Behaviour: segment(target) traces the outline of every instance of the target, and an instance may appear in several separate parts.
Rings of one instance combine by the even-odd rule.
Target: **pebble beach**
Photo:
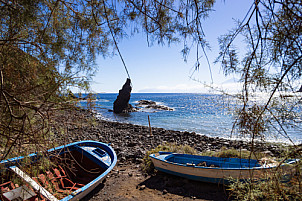
[[[109,175],[105,182],[84,199],[89,200],[192,200],[229,200],[230,196],[226,191],[223,186],[192,181],[164,174],[159,172],[155,175],[147,175],[141,171],[141,167],[142,160],[146,153],[161,144],[168,143],[174,143],[178,145],[188,145],[194,148],[199,152],[210,151],[218,151],[223,147],[227,149],[232,148],[249,150],[249,143],[245,141],[228,140],[216,137],[214,138],[192,132],[184,132],[144,126],[123,123],[113,122],[98,119],[94,113],[88,110],[80,109],[72,109],[56,115],[53,125],[58,126],[65,126],[66,130],[63,135],[58,130],[54,129],[54,133],[59,143],[67,143],[85,140],[94,140],[106,143],[110,143],[117,155],[118,159],[117,165]],[[280,152],[278,145],[264,143],[257,143],[256,150],[272,156],[277,156]]]

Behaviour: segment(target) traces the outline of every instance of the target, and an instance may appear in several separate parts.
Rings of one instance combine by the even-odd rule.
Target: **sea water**
[[[173,130],[193,132],[206,135],[212,137],[220,137],[229,139],[240,138],[248,139],[248,137],[239,135],[233,132],[233,126],[236,119],[236,115],[234,115],[233,109],[238,106],[238,102],[230,97],[225,97],[221,95],[184,93],[132,93],[129,103],[135,107],[139,100],[147,100],[154,101],[159,105],[163,105],[172,109],[171,111],[142,108],[137,112],[133,112],[126,114],[116,114],[112,112],[114,102],[118,94],[108,93],[101,93],[96,95],[95,110],[100,118],[110,121],[115,121],[125,123],[148,126],[148,115],[152,127],[156,127]],[[278,131],[274,130],[270,130],[265,133],[265,140],[270,141],[290,142],[286,136],[280,135]],[[291,139],[297,144],[302,142],[301,124],[297,127],[293,128],[287,128],[287,133]],[[301,111],[302,107],[300,104],[296,110]],[[81,105],[85,107],[85,101],[81,101]]]

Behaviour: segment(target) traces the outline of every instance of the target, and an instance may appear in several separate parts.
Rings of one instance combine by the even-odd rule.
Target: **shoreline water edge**
[[[133,93],[129,102],[133,107],[136,112],[132,112],[127,114],[116,114],[112,112],[112,106],[116,98],[116,94],[96,94],[93,101],[91,103],[94,111],[98,113],[97,116],[104,120],[148,126],[148,120],[150,118],[151,126],[171,130],[194,132],[211,137],[215,137],[224,138],[228,140],[241,140],[250,141],[249,136],[244,137],[235,130],[233,130],[236,119],[235,111],[241,106],[234,98],[226,97],[216,94],[200,94],[166,93],[163,94],[153,93],[142,94],[138,93]],[[261,141],[286,143],[290,145],[302,143],[302,139],[299,133],[299,128],[302,124],[298,124],[292,127],[283,127],[287,134],[282,134],[279,130],[275,129],[278,126],[272,124],[272,127],[263,132],[264,139],[254,139]],[[77,104],[83,108],[88,108],[88,104],[87,100],[82,100]],[[294,109],[301,112],[302,106],[298,106]],[[259,99],[257,102],[261,102]]]
[[[90,124],[83,125],[71,123],[67,123],[68,133],[68,141],[72,142],[84,140],[95,140],[111,144],[121,161],[128,159],[141,160],[147,152],[161,144],[168,143],[174,143],[178,145],[188,145],[194,148],[199,152],[210,151],[218,151],[223,147],[227,149],[233,148],[236,149],[250,150],[250,144],[248,141],[240,140],[232,140],[216,137],[210,137],[193,132],[169,130],[161,128],[151,127],[152,135],[150,132],[150,128],[146,126],[102,120],[96,116],[96,113],[85,109],[79,109],[77,110],[71,110],[65,111],[61,118],[65,119],[71,122],[77,121],[82,118],[90,121]],[[254,147],[254,151],[263,152],[272,156],[278,156],[281,151],[280,143],[256,142],[257,146]],[[60,135],[58,131],[54,131],[56,136],[63,142],[66,141],[66,135]],[[64,122],[64,120],[58,120],[58,124]],[[287,146],[284,143],[283,146]]]

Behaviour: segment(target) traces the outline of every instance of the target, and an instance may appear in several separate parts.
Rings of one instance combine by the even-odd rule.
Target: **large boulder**
[[[121,90],[119,90],[119,94],[114,102],[113,107],[113,112],[116,113],[127,113],[132,111],[133,109],[132,105],[128,103],[130,99],[132,87],[131,86],[131,81],[128,77],[127,79]]]

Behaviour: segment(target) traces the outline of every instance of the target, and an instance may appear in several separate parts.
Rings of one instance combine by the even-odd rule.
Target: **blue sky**
[[[184,62],[180,51],[182,50],[183,44],[173,44],[169,46],[160,46],[156,45],[148,47],[146,37],[142,32],[128,39],[123,39],[118,45],[127,66],[132,82],[133,87],[132,92],[166,92],[205,93],[209,90],[201,83],[211,84],[211,77],[207,63],[204,57],[201,60],[201,65],[199,71],[195,72],[193,77],[201,82],[197,82],[189,78],[192,73],[193,67],[196,60],[196,51],[192,48],[188,61]],[[253,0],[217,0],[214,9],[215,11],[211,13],[209,18],[202,24],[206,35],[206,39],[209,41],[211,48],[207,53],[211,63],[211,68],[213,77],[214,85],[231,91],[239,88],[230,80],[234,77],[224,77],[219,64],[214,65],[213,62],[218,54],[219,48],[217,40],[218,37],[234,27],[234,19],[243,19],[253,2]],[[117,93],[126,80],[127,76],[120,57],[117,54],[111,58],[98,57],[97,61],[98,71],[92,82],[92,91],[98,93],[102,92],[113,93]],[[237,44],[244,46],[239,40]]]

